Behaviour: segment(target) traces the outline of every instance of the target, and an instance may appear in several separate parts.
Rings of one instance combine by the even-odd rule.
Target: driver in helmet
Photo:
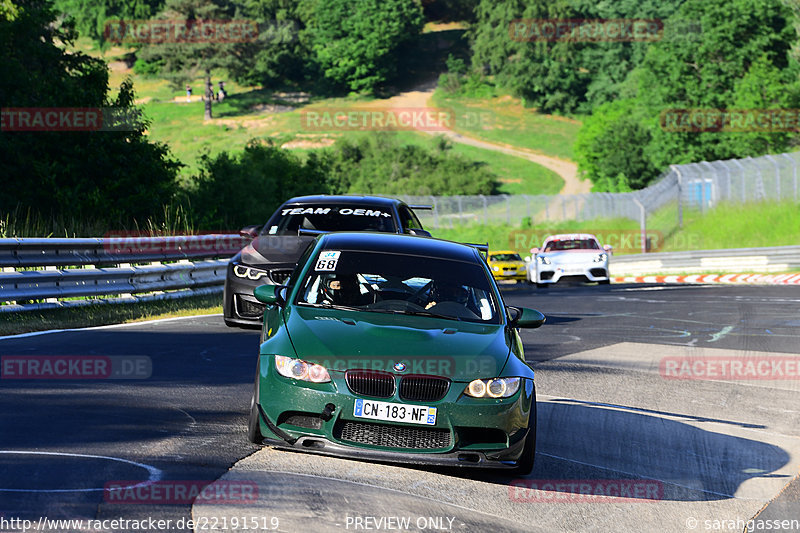
[[[440,281],[435,284],[431,293],[429,302],[424,309],[429,309],[434,306],[446,302],[451,302],[466,306],[468,299],[468,290],[462,285],[449,281]]]
[[[357,276],[354,272],[353,274],[340,274],[330,277],[323,281],[322,291],[326,300],[335,305],[358,306],[370,303],[366,295],[362,294]]]

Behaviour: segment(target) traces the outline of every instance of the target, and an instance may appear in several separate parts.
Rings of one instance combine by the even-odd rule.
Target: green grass
[[[557,194],[563,186],[564,182],[555,172],[525,159],[512,156],[502,153],[456,143],[451,143],[451,151],[471,160],[485,163],[491,171],[497,175],[500,183],[499,194],[527,194],[531,195],[548,194]],[[436,141],[426,134],[415,132],[397,132],[398,138],[406,143],[432,147]]]
[[[8,335],[52,329],[62,329],[86,327],[175,317],[218,313],[222,312],[222,294],[197,296],[174,300],[169,300],[124,304],[101,304],[72,308],[54,309],[8,313],[0,313],[0,335]]]
[[[525,148],[547,155],[570,160],[574,158],[573,147],[581,122],[575,119],[551,115],[543,115],[523,106],[520,100],[507,95],[492,98],[474,99],[459,97],[449,97],[442,91],[437,89],[432,99],[433,104],[437,107],[452,109],[456,116],[456,124],[454,130],[483,140]]]
[[[663,251],[672,251],[682,249],[710,249],[766,247],[800,244],[800,204],[789,201],[778,203],[771,202],[742,204],[723,204],[705,213],[685,210],[683,228],[675,235],[684,235],[683,241],[689,246],[682,248],[668,242]]]
[[[648,217],[648,235],[653,237],[654,251],[664,252],[797,245],[800,238],[800,205],[793,202],[781,203],[725,204],[704,213],[685,210],[683,228],[677,228],[677,214],[675,206],[669,206]],[[471,225],[452,228],[430,229],[435,237],[462,242],[484,243],[488,241],[491,249],[511,249],[526,255],[531,247],[540,245],[538,241],[548,234],[558,232],[571,233],[585,232],[611,236],[619,240],[611,243],[619,255],[639,253],[638,222],[628,219],[596,219],[587,221],[572,221],[552,223],[534,228],[521,229],[519,224]],[[627,240],[620,246],[620,237]]]

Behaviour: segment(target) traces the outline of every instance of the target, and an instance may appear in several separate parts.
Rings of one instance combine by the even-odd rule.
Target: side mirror
[[[546,321],[546,317],[540,312],[533,309],[522,307],[508,307],[509,325],[516,328],[538,328]]]
[[[261,230],[262,226],[258,225],[254,225],[250,226],[243,227],[239,232],[240,236],[252,238],[256,238]]]
[[[255,288],[253,293],[256,299],[260,302],[270,305],[276,304],[281,305],[286,302],[283,292],[286,288],[284,286],[265,284]]]
[[[604,251],[606,251],[610,256],[613,252],[613,249],[611,245],[609,245],[607,244],[603,246]]]
[[[408,234],[417,236],[432,237],[431,233],[426,230],[421,229],[417,228],[408,228],[410,229],[406,230]]]
[[[527,264],[528,263],[532,260],[532,257],[530,256],[525,256],[524,260]]]

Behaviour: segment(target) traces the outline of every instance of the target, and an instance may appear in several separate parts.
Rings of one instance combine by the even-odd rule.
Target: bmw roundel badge
[[[401,362],[398,362],[393,365],[394,370],[401,372],[405,370],[407,365]]]

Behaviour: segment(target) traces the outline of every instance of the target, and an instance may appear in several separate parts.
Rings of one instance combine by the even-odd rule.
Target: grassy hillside
[[[507,95],[488,98],[476,98],[450,97],[440,90],[436,90],[432,100],[437,107],[452,109],[458,118],[455,130],[483,140],[525,148],[544,154],[569,160],[573,159],[573,147],[581,122],[571,118],[538,114],[532,109],[524,107],[520,99]]]
[[[663,239],[663,245],[653,251],[673,251],[779,246],[800,244],[800,205],[793,202],[746,204],[724,204],[708,212],[684,211],[684,223],[681,229],[675,228],[675,212],[673,206],[651,216],[649,220],[649,231]],[[572,221],[548,224],[544,227],[521,229],[517,226],[503,224],[466,226],[449,229],[431,230],[436,237],[463,242],[489,243],[492,249],[513,249],[525,255],[536,240],[549,232],[583,232],[606,233],[614,242],[617,254],[637,253],[636,245],[620,249],[618,242],[623,238],[628,244],[633,243],[639,228],[638,222],[629,219],[597,219],[583,222]],[[665,225],[668,219],[670,226]]]

